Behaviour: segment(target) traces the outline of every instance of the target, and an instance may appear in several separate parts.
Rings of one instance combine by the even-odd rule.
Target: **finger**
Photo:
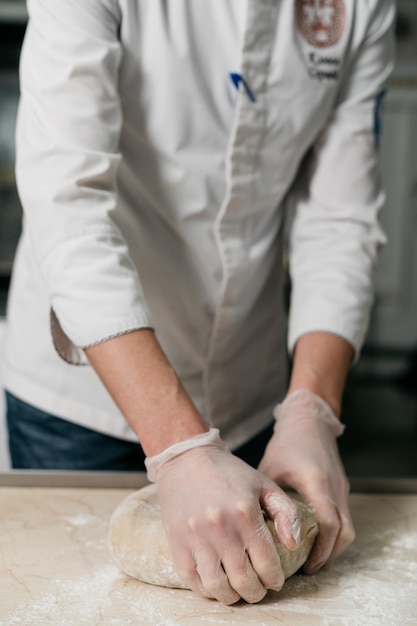
[[[329,499],[325,498],[314,502],[310,501],[308,503],[316,518],[319,526],[319,532],[313,548],[303,569],[306,574],[312,574],[319,570],[329,559],[334,550],[341,527],[341,523],[338,512],[334,504]]]
[[[336,503],[341,526],[338,536],[329,559],[332,560],[341,554],[346,549],[348,545],[354,541],[355,537],[355,531],[349,508],[348,499],[350,488],[349,481],[345,477],[343,488],[340,489],[340,496]]]
[[[267,589],[280,590],[284,582],[284,577],[279,557],[271,534],[265,522],[260,506],[258,505],[254,512],[248,509],[246,513],[242,510],[240,524],[242,545],[246,546],[246,550],[253,570],[256,574],[263,587]]]
[[[223,567],[217,552],[209,547],[205,547],[199,549],[195,555],[196,565],[196,571],[198,575],[197,589],[199,586],[203,592],[199,594],[207,597],[212,597],[226,605],[230,605],[235,603],[241,599],[239,592],[233,588]]]
[[[224,553],[222,561],[229,583],[236,593],[248,603],[255,603],[260,601],[265,597],[267,590],[260,580],[243,546],[239,546],[234,549],[229,549]]]
[[[248,547],[247,551],[250,562],[259,580],[265,589],[269,589],[279,591],[283,586],[285,579],[280,560],[274,543],[271,535],[265,524],[267,531],[270,536],[271,541],[266,540],[264,544],[257,542]],[[270,557],[271,553],[275,553],[272,563]]]
[[[328,560],[329,561],[333,560],[338,556],[354,541],[355,537],[355,532],[354,527],[350,513],[348,508],[341,508],[338,510],[341,527],[339,533],[331,554]]]
[[[278,491],[270,491],[263,495],[262,501],[262,505],[265,511],[274,522],[275,530],[280,541],[287,549],[292,550],[296,549],[299,544],[301,529],[298,509],[296,505],[282,490]]]
[[[304,568],[305,573],[313,573],[318,570],[326,563],[340,555],[345,549],[355,538],[355,532],[349,509],[348,498],[350,488],[348,480],[345,478],[339,485],[337,491],[338,495],[333,501],[329,496],[315,499],[309,494],[304,493],[307,502],[315,515],[319,525],[319,534],[316,540],[315,545]],[[321,490],[326,493],[326,489]]]
[[[209,598],[214,598],[209,591],[204,588],[197,569],[195,560],[188,547],[177,543],[172,545],[172,555],[176,571],[178,575],[187,587],[199,595]]]

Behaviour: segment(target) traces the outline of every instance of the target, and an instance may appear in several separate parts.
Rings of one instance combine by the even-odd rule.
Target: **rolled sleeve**
[[[374,10],[370,13],[366,32],[349,67],[332,118],[316,142],[307,158],[296,186],[296,208],[290,235],[289,255],[292,286],[289,322],[288,346],[291,353],[300,336],[312,332],[329,332],[341,336],[352,345],[358,358],[367,331],[374,290],[374,273],[379,249],[385,243],[385,236],[379,224],[378,215],[385,198],[380,182],[375,132],[375,109],[377,100],[393,68],[393,34],[394,8],[392,2],[374,2]]]
[[[16,171],[19,192],[24,210],[24,228],[28,231],[35,259],[40,269],[52,310],[51,322],[55,345],[63,358],[77,362],[85,362],[82,349],[116,335],[138,328],[153,326],[139,279],[122,234],[111,217],[117,209],[117,177],[120,160],[119,141],[122,123],[122,113],[118,89],[118,78],[122,55],[118,34],[120,19],[118,3],[113,0],[28,0],[29,22],[22,51],[20,70],[21,84],[21,100],[18,118]]]

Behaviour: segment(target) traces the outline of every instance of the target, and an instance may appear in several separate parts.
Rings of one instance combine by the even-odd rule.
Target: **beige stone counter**
[[[314,626],[400,626],[417,625],[417,495],[353,494],[350,500],[357,532],[357,540],[341,558],[313,577],[293,576],[280,593],[270,593],[261,604],[250,606],[242,603],[231,607],[197,597],[192,592],[159,588],[137,582],[123,575],[112,562],[107,550],[106,536],[109,517],[116,506],[131,491],[126,489],[10,487],[0,487],[0,625],[5,626],[74,626],[89,625],[122,626],[141,624],[148,626],[265,625]]]

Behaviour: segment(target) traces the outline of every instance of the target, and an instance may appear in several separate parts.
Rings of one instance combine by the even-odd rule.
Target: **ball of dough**
[[[166,587],[187,589],[186,584],[180,579],[175,570],[168,541],[163,527],[156,485],[152,484],[130,495],[122,501],[113,514],[110,521],[109,536],[109,545],[114,558],[123,572],[143,582]],[[271,533],[280,558],[285,578],[291,577],[306,561],[318,532],[318,525],[313,515],[303,503],[296,502],[299,512],[301,524],[301,537],[299,546],[293,551],[288,550],[280,544],[272,521],[266,517],[266,523]]]

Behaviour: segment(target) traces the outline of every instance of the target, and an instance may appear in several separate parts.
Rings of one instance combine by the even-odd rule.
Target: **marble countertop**
[[[417,495],[412,493],[390,494],[355,493],[351,495],[351,508],[357,532],[357,540],[342,556],[315,576],[295,576],[288,580],[280,593],[270,592],[264,601],[256,605],[240,604],[230,607],[199,597],[188,591],[159,588],[130,579],[120,572],[108,553],[106,540],[109,518],[115,507],[132,489],[85,487],[9,486],[0,486],[0,625],[5,626],[83,626],[120,626],[141,624],[148,626],[226,625],[265,626],[280,624],[291,626],[400,626],[417,624]]]

